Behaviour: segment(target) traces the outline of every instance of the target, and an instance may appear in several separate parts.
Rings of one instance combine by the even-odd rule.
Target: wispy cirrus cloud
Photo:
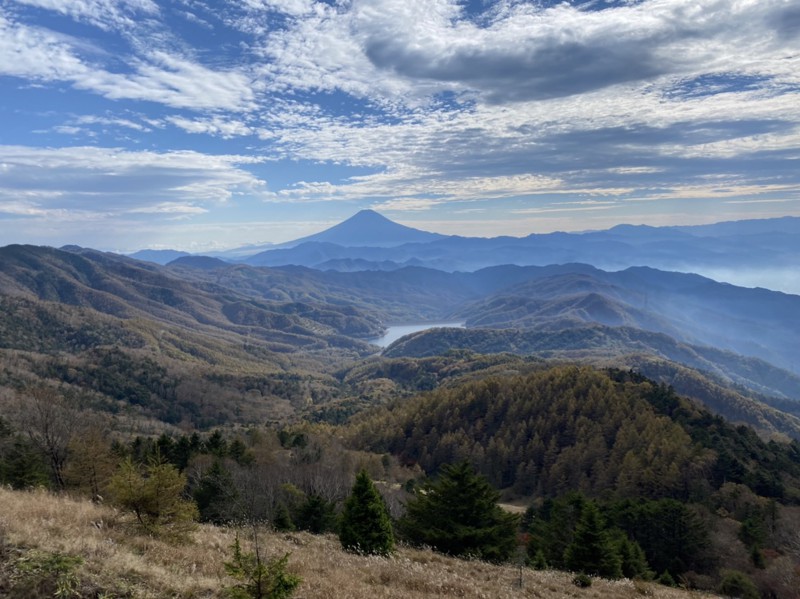
[[[144,213],[158,213],[165,206],[197,206],[201,203],[224,203],[238,195],[260,193],[265,189],[265,182],[240,167],[259,162],[258,158],[247,156],[212,156],[191,151],[155,152],[139,152],[113,148],[82,147],[44,148],[13,146],[0,146],[0,214],[10,206],[27,206],[32,210],[59,210],[76,209],[101,214],[133,212]]]
[[[82,43],[73,37],[15,22],[0,14],[0,74],[44,82],[65,82],[77,89],[91,92],[112,100],[135,100],[151,102],[172,107],[200,110],[225,110],[240,111],[253,108],[255,96],[250,76],[239,69],[215,70],[189,59],[158,50],[151,51],[144,55],[128,57],[123,70],[112,72],[103,66],[105,58],[100,50]]]
[[[16,0],[17,3],[56,12],[79,21],[85,22],[105,30],[131,27],[135,26],[137,18],[157,15],[160,10],[157,4],[151,0]]]
[[[229,139],[234,137],[252,135],[256,133],[254,129],[241,120],[216,116],[205,118],[189,118],[178,116],[168,116],[166,120],[187,132],[197,134],[206,134],[220,137],[224,139]]]

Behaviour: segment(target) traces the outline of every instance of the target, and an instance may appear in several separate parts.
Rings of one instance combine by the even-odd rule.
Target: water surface
[[[382,337],[369,339],[368,342],[379,346],[385,348],[395,341],[406,335],[417,332],[433,328],[440,328],[444,327],[451,328],[464,328],[464,322],[438,322],[434,323],[412,324],[388,326],[386,332]]]

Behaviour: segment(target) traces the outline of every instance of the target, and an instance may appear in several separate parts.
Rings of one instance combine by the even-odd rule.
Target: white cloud
[[[511,211],[514,214],[530,215],[534,214],[561,213],[574,212],[586,212],[600,210],[609,210],[619,206],[616,204],[605,205],[585,206],[565,208],[557,206],[528,208],[520,209],[515,209]]]
[[[201,134],[206,134],[220,137],[224,139],[228,139],[241,136],[253,135],[255,131],[245,123],[240,121],[227,119],[222,117],[216,116],[209,118],[197,118],[193,119],[177,116],[171,116],[166,119],[176,126],[190,133]]]
[[[17,3],[53,11],[80,21],[84,21],[103,29],[117,29],[136,25],[135,19],[144,15],[150,16],[158,14],[159,10],[158,5],[150,0],[16,0]]]
[[[269,12],[276,12],[294,16],[301,16],[311,13],[314,9],[315,2],[312,0],[240,0],[243,6],[251,11],[258,13]]]
[[[208,213],[209,209],[193,204],[174,202],[163,202],[156,205],[136,208],[129,210],[128,213],[133,214],[149,214],[170,215],[176,218],[184,218],[191,215],[196,215]]]
[[[749,200],[730,200],[725,202],[725,204],[771,204],[775,203],[779,204],[792,203],[800,203],[800,199],[753,199]]]
[[[152,131],[152,123],[143,124],[129,118],[95,115],[81,115],[70,119],[63,124],[55,126],[52,130],[58,133],[68,135],[76,135],[80,134],[92,137],[96,137],[101,133],[105,133],[110,130],[127,129],[142,133],[147,133]]]
[[[127,128],[142,132],[150,132],[151,128],[140,123],[126,118],[106,117],[95,115],[84,115],[75,119],[75,123],[82,125],[101,125],[115,127]]]
[[[421,198],[402,198],[400,199],[392,199],[372,204],[370,208],[378,211],[407,212],[427,211],[443,202],[441,200],[437,200]]]
[[[763,76],[796,83],[798,75],[793,65],[800,42],[790,34],[794,4],[789,0],[743,0],[733,3],[716,0],[654,0],[591,12],[563,3],[544,8],[532,3],[516,3],[496,12],[488,23],[469,19],[455,0],[355,0],[338,6],[321,9],[291,24],[287,32],[267,37],[263,49],[275,62],[269,69],[276,82],[291,88],[341,90],[377,100],[390,101],[445,91],[474,94],[496,102],[565,97],[627,83],[652,83],[664,78],[690,78],[701,74],[726,73]]]
[[[0,161],[3,165],[3,176],[0,185],[0,211],[9,206],[16,206],[23,199],[23,204],[33,210],[60,210],[103,214],[142,213],[156,213],[181,208],[182,214],[198,214],[207,209],[198,203],[222,204],[236,196],[260,194],[267,184],[240,166],[258,163],[258,158],[242,156],[213,156],[192,151],[170,152],[134,152],[114,148],[76,147],[51,149],[14,146],[0,146]]]
[[[240,69],[214,70],[188,59],[155,49],[142,57],[129,57],[130,72],[112,72],[97,64],[93,64],[80,57],[81,43],[74,39],[48,30],[13,22],[0,14],[0,74],[40,81],[71,83],[76,89],[87,90],[110,99],[143,100],[173,107],[200,110],[226,110],[239,111],[251,109],[255,106],[255,95],[250,76]]]
[[[248,75],[239,70],[216,71],[181,57],[170,55],[160,51],[152,53],[144,59],[137,59],[133,63],[134,72],[130,74],[112,73],[101,71],[86,73],[74,80],[76,87],[93,91],[111,99],[145,100],[179,108],[188,108],[198,110],[213,110],[222,109],[236,111],[253,109],[255,95]]]

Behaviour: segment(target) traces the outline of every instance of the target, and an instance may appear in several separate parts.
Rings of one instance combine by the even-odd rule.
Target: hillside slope
[[[231,547],[238,533],[245,537],[248,533],[228,527],[200,526],[190,544],[174,545],[129,533],[119,513],[109,507],[38,492],[30,493],[0,488],[0,503],[5,507],[0,527],[0,593],[7,594],[21,578],[11,579],[22,559],[35,565],[55,556],[70,556],[83,561],[73,569],[78,597],[125,596],[183,599],[221,597],[224,586],[234,582],[226,576],[223,563],[231,559]],[[520,571],[514,566],[499,566],[477,561],[460,560],[428,551],[402,547],[394,558],[364,557],[344,552],[336,538],[305,533],[280,534],[262,531],[261,541],[269,558],[289,554],[288,569],[303,579],[295,597],[312,599],[385,597],[391,599],[420,599],[429,597],[496,598],[542,597],[542,592],[554,599],[574,598],[581,591],[571,583],[572,575],[561,572]],[[594,580],[590,595],[599,599],[634,599],[643,595],[656,599],[686,599],[709,595],[669,588],[652,583]],[[38,580],[53,583],[54,576],[45,569]],[[244,551],[250,550],[250,543],[243,541]]]
[[[341,335],[370,337],[383,329],[375,317],[351,307],[339,307],[320,302],[311,303],[264,301],[259,302],[218,285],[209,284],[201,286],[174,276],[162,269],[142,262],[89,250],[63,251],[32,246],[8,246],[0,249],[0,295],[18,296],[94,309],[99,312],[125,319],[144,318],[203,332],[211,337],[218,336],[222,330],[294,346],[322,347],[342,343]]]

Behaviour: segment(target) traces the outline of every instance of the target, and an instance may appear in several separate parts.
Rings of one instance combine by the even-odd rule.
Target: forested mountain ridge
[[[406,463],[419,463],[427,472],[434,472],[442,465],[467,459],[497,487],[517,494],[555,497],[570,491],[580,491],[590,496],[673,498],[686,501],[706,497],[726,482],[744,483],[760,495],[800,503],[800,446],[797,441],[785,444],[763,442],[747,427],[736,428],[697,405],[676,395],[671,389],[634,374],[618,370],[599,371],[588,367],[565,366],[540,369],[524,376],[490,378],[441,389],[359,415],[347,429],[351,445],[394,454]]]
[[[324,401],[337,393],[338,383],[326,371],[332,366],[373,352],[368,344],[349,335],[375,335],[383,329],[376,316],[351,305],[338,306],[317,302],[259,300],[219,286],[182,280],[164,269],[127,258],[76,248],[66,251],[28,246],[10,246],[0,249],[0,305],[4,311],[0,324],[0,384],[14,395],[24,396],[29,389],[41,386],[57,389],[78,405],[105,412],[129,414],[136,421],[175,424],[182,421],[201,428],[235,422],[290,419],[307,405]]]
[[[800,312],[800,296],[724,285],[699,276],[664,272],[646,268],[631,268],[620,272],[573,273],[532,279],[501,290],[458,312],[457,316],[464,318],[468,326],[490,328],[566,328],[571,324],[596,323],[609,326],[625,326],[669,335],[678,341],[730,350],[744,355],[757,357],[800,374],[800,365],[792,350],[800,336],[800,321],[794,316]]]
[[[763,441],[750,427],[733,425],[673,391],[629,370],[540,365],[526,374],[495,376],[448,386],[360,414],[343,431],[351,447],[389,453],[408,465],[418,465],[431,474],[454,463],[471,463],[513,502],[522,503],[532,498],[525,516],[529,558],[540,567],[575,569],[579,548],[598,570],[612,576],[622,562],[641,571],[662,572],[660,580],[672,580],[670,573],[690,587],[711,588],[733,568],[756,580],[764,597],[791,597],[797,555],[794,550],[800,500],[800,442]],[[642,555],[637,567],[631,557],[637,551]],[[612,558],[616,550],[621,559],[615,566]],[[751,581],[750,597],[759,597]],[[626,550],[627,541],[637,546]]]
[[[800,439],[800,401],[757,392],[743,385],[731,385],[728,379],[703,369],[691,368],[679,363],[644,354],[629,354],[616,357],[604,356],[587,362],[602,367],[617,367],[627,368],[673,388],[681,395],[699,402],[714,413],[724,417],[731,422],[748,424],[766,438],[785,435],[791,438]],[[763,374],[780,377],[780,372],[768,369]]]
[[[756,358],[746,358],[737,354],[711,347],[678,342],[670,336],[630,327],[615,327],[589,323],[561,328],[501,329],[430,329],[405,336],[388,347],[384,354],[390,357],[422,357],[440,354],[452,348],[464,349],[482,353],[509,352],[525,355],[530,353],[544,357],[558,357],[564,359],[592,359],[598,356],[617,357],[633,353],[649,354],[676,362],[723,377],[734,383],[743,385],[756,391],[792,399],[800,396],[800,377]]]
[[[30,246],[8,246],[0,249],[0,293],[90,308],[120,318],[147,318],[195,329],[202,329],[210,336],[220,329],[253,336],[287,338],[298,344],[317,344],[326,338],[336,345],[338,335],[367,337],[379,333],[383,329],[376,317],[351,306],[341,307],[320,302],[303,304],[298,302],[257,301],[227,288],[212,284],[200,285],[177,277],[156,266],[110,254],[76,248],[68,251]]]

